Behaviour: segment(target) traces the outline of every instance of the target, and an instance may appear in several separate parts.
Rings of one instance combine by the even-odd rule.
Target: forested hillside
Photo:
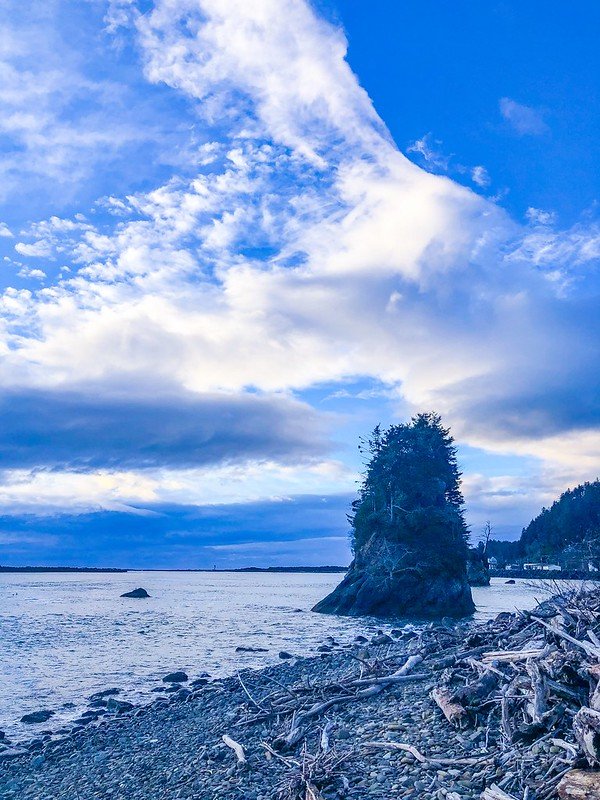
[[[587,482],[565,492],[548,508],[544,508],[524,529],[518,542],[489,541],[488,554],[496,557],[500,563],[524,558],[530,561],[554,561],[569,569],[587,569],[588,562],[600,569],[600,479],[593,482]]]

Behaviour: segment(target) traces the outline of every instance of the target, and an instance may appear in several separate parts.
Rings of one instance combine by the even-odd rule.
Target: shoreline
[[[119,713],[98,705],[104,713],[60,739],[40,736],[19,748],[4,748],[0,756],[0,797],[10,800],[73,800],[73,785],[79,786],[77,798],[90,798],[237,800],[310,797],[307,787],[314,786],[314,798],[415,798],[430,800],[478,798],[496,784],[504,791],[528,785],[531,799],[551,800],[561,770],[586,764],[572,731],[572,714],[562,713],[562,720],[547,720],[549,733],[528,731],[533,741],[506,742],[500,721],[499,687],[489,678],[496,672],[524,683],[524,662],[511,645],[538,643],[538,656],[550,647],[552,658],[562,657],[560,637],[548,630],[559,601],[554,597],[532,612],[502,613],[487,623],[462,622],[451,626],[429,624],[421,633],[402,632],[394,639],[384,634],[344,649],[331,642],[318,655],[284,661],[280,664],[180,689],[150,704]],[[490,696],[473,697],[463,706],[465,725],[454,727],[432,694],[457,677],[469,688],[488,675]],[[557,678],[550,689],[566,707],[588,702],[580,687],[562,686]],[[587,595],[600,605],[598,591]],[[564,742],[568,760],[555,741]],[[520,727],[510,720],[516,736]],[[486,663],[486,653],[497,657]]]

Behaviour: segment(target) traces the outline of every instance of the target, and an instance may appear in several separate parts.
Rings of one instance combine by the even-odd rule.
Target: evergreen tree
[[[354,501],[349,519],[352,526],[352,545],[357,558],[369,542],[376,542],[380,556],[388,547],[393,556],[390,571],[409,568],[459,575],[464,573],[468,534],[463,513],[463,500],[455,447],[449,430],[443,427],[440,416],[434,413],[422,413],[414,417],[409,423],[393,425],[383,432],[378,425],[361,449],[368,461],[358,498]]]

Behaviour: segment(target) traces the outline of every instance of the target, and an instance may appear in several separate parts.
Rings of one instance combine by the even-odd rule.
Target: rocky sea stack
[[[475,611],[467,576],[467,530],[463,515],[463,501],[453,439],[436,414],[420,414],[406,424],[395,425],[383,432],[378,426],[361,449],[369,458],[358,499],[353,504],[350,518],[355,558],[342,583],[313,609],[317,612],[356,616],[405,617],[420,618],[463,617]]]

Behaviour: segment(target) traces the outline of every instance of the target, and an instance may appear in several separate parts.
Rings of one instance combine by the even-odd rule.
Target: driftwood
[[[462,705],[453,701],[453,695],[450,689],[446,687],[438,687],[431,692],[431,697],[439,707],[448,721],[454,726],[458,728],[465,727],[468,713]]]
[[[246,763],[246,758],[244,748],[237,742],[227,735],[223,735],[222,740],[226,746],[233,750],[236,756],[239,763],[244,764]]]
[[[501,789],[495,784],[493,784],[488,788],[484,789],[483,793],[481,795],[481,800],[517,800],[514,796],[509,794]]]
[[[271,741],[263,743],[268,757],[284,764],[291,777],[278,796],[287,800],[321,800],[335,784],[342,797],[350,784],[340,770],[340,764],[360,752],[336,741],[333,713],[337,707],[365,702],[410,681],[431,681],[430,696],[454,730],[476,726],[478,747],[464,751],[466,757],[442,758],[419,751],[419,742],[369,741],[360,745],[368,751],[395,751],[410,754],[433,787],[433,771],[446,772],[446,768],[474,766],[488,784],[482,789],[481,800],[600,800],[599,780],[600,770],[600,591],[554,598],[531,613],[503,614],[483,625],[453,628],[431,625],[371,657],[365,649],[350,654],[348,673],[330,682],[309,681],[287,685],[272,678],[262,692],[240,680],[246,711],[238,726],[271,722]],[[460,798],[449,784],[444,792],[446,800]],[[462,743],[471,734],[448,731]]]
[[[600,711],[591,708],[583,707],[576,714],[573,721],[573,729],[577,740],[585,756],[590,764],[600,764]]]
[[[600,771],[595,771],[571,770],[563,777],[558,785],[557,789],[560,800],[598,800],[600,797]]]

